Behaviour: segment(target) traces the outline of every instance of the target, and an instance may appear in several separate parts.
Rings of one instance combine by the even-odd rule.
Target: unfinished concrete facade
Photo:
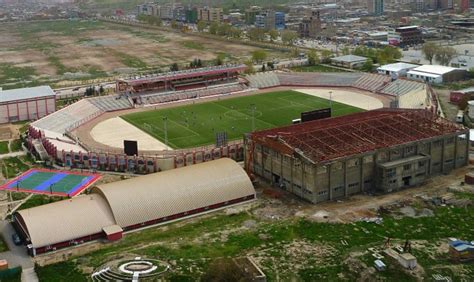
[[[382,193],[391,192],[421,184],[430,176],[450,171],[468,164],[469,138],[469,130],[439,117],[427,110],[391,110],[386,109],[321,120],[280,128],[252,133],[246,139],[246,166],[247,170],[290,192],[312,203],[316,203],[343,198],[358,193],[368,191]]]

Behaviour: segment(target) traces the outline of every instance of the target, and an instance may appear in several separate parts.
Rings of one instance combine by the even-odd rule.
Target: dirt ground
[[[454,122],[458,112],[458,106],[452,103],[450,103],[449,98],[450,90],[442,89],[435,89],[436,92],[438,96],[443,110],[446,118]]]
[[[150,67],[165,67],[175,62],[185,64],[197,57],[204,61],[215,59],[218,53],[226,54],[230,59],[237,60],[248,56],[257,48],[244,45],[225,43],[187,34],[144,29],[136,27],[129,27],[108,23],[98,23],[97,27],[79,28],[75,30],[67,29],[67,25],[72,23],[65,21],[60,24],[66,25],[67,32],[43,31],[36,33],[25,33],[25,27],[19,28],[15,25],[6,24],[0,26],[0,63],[21,67],[35,67],[37,77],[49,77],[61,74],[58,64],[51,61],[51,56],[59,58],[59,63],[64,66],[63,70],[87,73],[92,68],[110,73],[121,73],[124,69]],[[146,65],[133,66],[134,61],[142,62]]]
[[[474,168],[470,166],[455,170],[450,175],[442,175],[431,178],[424,185],[404,190],[398,192],[375,196],[366,194],[357,194],[343,200],[322,203],[315,205],[302,201],[290,193],[277,188],[271,187],[261,180],[259,184],[259,191],[262,191],[259,198],[263,204],[259,209],[255,210],[255,215],[260,218],[270,220],[278,220],[284,218],[289,218],[294,216],[301,217],[318,222],[326,222],[349,223],[377,216],[378,207],[385,206],[396,205],[402,202],[409,201],[419,198],[446,195],[449,188],[458,186],[464,179],[464,175]]]
[[[1,124],[0,127],[0,141],[18,139],[20,136],[19,130],[22,126],[23,125],[14,124]]]

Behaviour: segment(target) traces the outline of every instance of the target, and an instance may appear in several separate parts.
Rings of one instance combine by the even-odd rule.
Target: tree
[[[470,68],[468,71],[469,78],[474,79],[474,68]]]
[[[256,50],[252,52],[252,60],[256,62],[257,63],[259,63],[263,61],[267,58],[267,53],[263,50]]]
[[[225,54],[221,53],[217,55],[216,60],[216,65],[223,65],[224,63],[225,58]]]
[[[247,35],[250,40],[257,41],[263,41],[265,38],[265,32],[263,29],[257,28],[252,28],[248,30]]]
[[[244,63],[246,66],[246,68],[244,72],[247,74],[253,74],[255,73],[255,69],[252,61],[250,60],[245,61]]]
[[[457,50],[452,47],[447,46],[445,47],[438,48],[438,49],[435,56],[435,60],[439,62],[441,65],[448,66],[452,59],[457,56]]]
[[[367,59],[365,63],[362,65],[361,70],[368,72],[372,72],[374,67],[372,59],[368,58],[370,59]]]
[[[171,72],[175,71],[179,71],[179,67],[177,63],[173,63],[170,67],[170,71],[173,71]]]
[[[197,24],[197,29],[199,32],[203,32],[207,25],[206,22],[202,21],[199,21]]]
[[[279,34],[277,30],[273,29],[271,29],[268,33],[269,36],[271,41],[273,42],[273,41],[277,39]]]
[[[213,35],[217,34],[219,26],[220,25],[216,22],[212,22],[209,28],[209,33],[211,34],[215,34]]]
[[[395,62],[396,60],[401,58],[402,54],[399,49],[391,46],[386,46],[381,49],[376,49],[374,54],[376,55],[376,61],[381,65]]]
[[[233,38],[237,38],[235,39],[241,38],[242,32],[243,31],[239,28],[231,27],[230,32],[230,36]]]
[[[316,51],[312,49],[312,50],[309,51],[307,55],[308,57],[308,65],[313,66],[320,63],[320,59]]]
[[[298,34],[294,31],[288,30],[284,30],[283,32],[282,30],[281,36],[283,43],[287,44],[292,45],[297,38],[298,38]]]
[[[263,62],[261,69],[262,72],[265,72],[266,70],[265,62],[264,64]]]
[[[270,61],[271,62],[267,62],[267,66],[270,68],[272,69],[270,70],[274,70],[275,69],[274,62]]]
[[[104,87],[101,85],[100,84],[99,93],[101,95],[103,95],[105,91]]]
[[[324,63],[330,63],[330,58],[331,58],[333,53],[332,52],[332,51],[325,49],[321,51],[321,55],[322,59],[321,61]]]
[[[350,49],[346,46],[342,48],[341,51],[343,55],[349,55],[350,53]]]
[[[227,24],[222,24],[218,26],[217,30],[217,34],[221,36],[226,36],[230,35],[231,27],[231,25]]]
[[[433,61],[433,60],[437,52],[439,47],[435,43],[431,42],[428,42],[424,44],[422,48],[422,52],[426,60],[428,60],[432,65]]]
[[[171,28],[176,29],[178,28],[178,24],[176,20],[172,20],[170,24]]]

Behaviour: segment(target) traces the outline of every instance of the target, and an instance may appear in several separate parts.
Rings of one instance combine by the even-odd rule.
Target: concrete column
[[[365,191],[364,174],[364,157],[362,157],[359,159],[360,169],[360,182],[359,180],[360,186],[360,191],[363,192]]]
[[[458,157],[457,152],[458,154],[458,135],[455,135],[454,140],[454,156],[453,165],[454,165],[453,167],[454,169],[458,167],[457,161]]]
[[[469,159],[470,143],[470,130],[467,130],[466,135],[465,133],[466,137],[466,141],[465,158],[465,165],[468,165],[469,163]]]
[[[291,175],[290,173],[291,180],[290,191],[292,192],[294,191],[293,187],[294,185],[293,172],[294,166],[293,168],[294,164],[294,160],[292,157],[290,160],[290,171]]]
[[[314,178],[313,176],[314,183],[313,188],[310,190],[313,192],[312,203],[316,203],[317,201],[317,196],[318,196],[316,191],[318,190],[317,187],[317,166],[315,165],[313,165],[313,172]]]
[[[305,163],[303,162],[301,162],[301,197],[304,198],[305,198],[304,195],[304,185],[305,183],[304,178],[306,174],[305,169]]]
[[[428,159],[428,175],[431,175],[432,173],[432,163],[433,165],[432,158],[432,151],[433,143],[432,141],[428,143],[429,149],[429,153],[430,159]]]
[[[328,182],[329,196],[329,200],[332,200],[333,198],[332,194],[331,179],[332,164],[330,164],[327,166],[328,170]]]
[[[347,160],[343,162],[343,167],[344,173],[343,171],[344,177],[343,175],[344,179],[344,197],[347,197],[348,195],[348,191],[347,174]]]
[[[443,137],[441,144],[441,173],[444,173],[444,169],[445,165],[444,166],[445,158],[445,137]]]

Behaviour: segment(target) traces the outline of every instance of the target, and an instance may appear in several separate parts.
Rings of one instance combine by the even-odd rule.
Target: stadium
[[[51,159],[63,166],[89,169],[151,173],[190,165],[225,157],[240,161],[244,159],[243,136],[249,132],[289,125],[304,112],[331,107],[333,117],[382,108],[401,108],[424,109],[437,113],[437,103],[430,87],[423,83],[400,79],[393,82],[389,76],[363,73],[315,73],[269,72],[244,76],[245,65],[228,65],[122,79],[116,81],[118,95],[87,98],[59,110],[32,123],[29,129],[29,146],[43,159]],[[137,141],[137,154],[124,154],[124,140]]]
[[[85,174],[79,184],[73,181],[64,192],[70,199],[16,212],[13,217],[15,229],[28,244],[29,254],[35,255],[95,240],[118,241],[127,232],[254,200],[256,194],[250,178],[258,176],[312,203],[338,199],[378,187],[384,193],[419,184],[432,175],[448,172],[467,163],[466,130],[438,117],[436,98],[429,85],[401,79],[394,81],[384,75],[360,73],[308,73],[272,72],[243,76],[244,66],[220,66],[116,81],[117,95],[86,98],[59,110],[30,124],[28,138],[28,147],[41,158],[67,168],[148,174],[127,180],[99,185],[86,195],[76,195],[95,181],[94,174]],[[47,192],[52,178],[66,177],[55,174],[46,181],[40,177],[27,186],[29,172],[6,185],[4,189],[24,188],[36,192]],[[304,119],[314,113],[328,113],[332,117],[309,121]],[[407,177],[407,171],[398,172],[409,165],[413,169]],[[418,120],[423,128],[412,126],[412,120]],[[397,182],[388,176],[393,170]],[[58,213],[62,214],[61,218],[49,216]],[[48,230],[63,230],[53,234]],[[86,222],[82,218],[94,219]]]

